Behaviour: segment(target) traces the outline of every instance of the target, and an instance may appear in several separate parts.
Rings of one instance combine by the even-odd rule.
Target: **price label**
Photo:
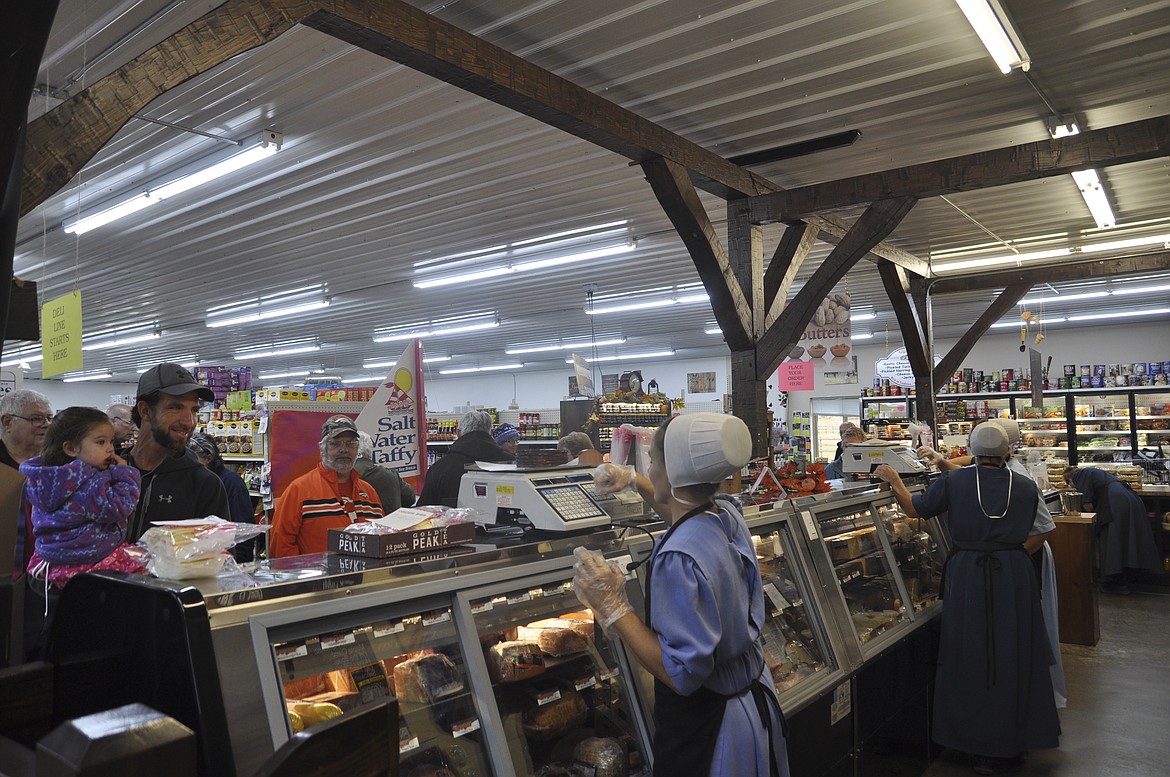
[[[373,627],[372,632],[374,637],[384,637],[403,632],[405,627],[402,621],[396,621],[378,625]]]
[[[449,611],[440,611],[442,612],[430,613],[422,617],[422,624],[425,626],[431,626],[447,622],[451,620],[451,616]]]
[[[471,614],[478,614],[491,611],[494,606],[492,599],[483,600],[483,601],[471,604],[470,608]]]
[[[540,692],[536,695],[537,706],[541,706],[560,700],[561,696],[559,689],[554,689],[546,691]]]
[[[288,645],[276,647],[274,651],[278,662],[306,656],[308,655],[308,648],[302,643],[294,645]]]
[[[452,728],[452,736],[458,738],[480,729],[480,721],[476,718],[455,724]]]
[[[768,583],[764,585],[763,590],[769,599],[776,608],[778,612],[782,612],[792,605],[776,587],[773,583]]]
[[[356,639],[352,631],[325,635],[320,636],[320,645],[322,650],[331,649],[355,643]]]
[[[531,600],[531,595],[528,591],[523,593],[515,594],[508,596],[506,601],[508,605],[515,605],[527,602]]]
[[[599,673],[599,681],[606,681],[618,676],[619,672],[619,668],[615,667],[614,668],[605,670]]]
[[[575,690],[580,691],[597,685],[597,679],[593,674],[581,678],[573,682]]]
[[[804,522],[805,527],[810,539],[818,539],[819,535],[816,522],[811,512],[806,510],[800,513]]]
[[[419,747],[419,740],[417,736],[413,736],[407,740],[400,741],[400,754],[406,753]]]

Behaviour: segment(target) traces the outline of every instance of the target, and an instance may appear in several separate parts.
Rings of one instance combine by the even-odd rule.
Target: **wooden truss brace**
[[[689,170],[696,186],[728,200],[780,191],[782,187],[600,96],[400,0],[229,0],[29,124],[22,180],[21,216],[64,187],[122,126],[159,95],[241,53],[267,43],[299,23],[510,108],[642,164],[661,156]],[[925,275],[926,262],[898,248],[879,242],[870,250],[874,259],[881,256]],[[833,216],[811,220],[831,241],[841,238],[848,225]]]
[[[976,343],[990,328],[994,324],[1015,306],[1028,292],[1032,287],[1032,283],[1026,281],[1009,285],[1002,291],[988,308],[956,343],[933,370],[933,382],[935,386],[945,384],[947,380],[959,367]]]

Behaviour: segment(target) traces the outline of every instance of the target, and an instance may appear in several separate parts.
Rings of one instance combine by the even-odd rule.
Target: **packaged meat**
[[[518,640],[498,643],[489,648],[487,662],[493,680],[500,682],[510,682],[526,679],[544,672],[544,662],[539,645],[534,642]]]
[[[429,703],[463,689],[463,681],[458,669],[448,656],[440,653],[436,653],[409,659],[395,666],[393,672],[395,689],[400,700],[419,703]]]
[[[617,739],[592,737],[584,740],[575,747],[573,755],[575,761],[592,768],[594,777],[628,777],[629,771],[629,758],[624,747]]]
[[[578,692],[564,689],[561,693],[561,698],[547,704],[532,707],[523,712],[522,723],[525,735],[534,740],[545,741],[557,739],[583,723],[587,713],[587,706],[583,698]]]
[[[517,629],[517,640],[537,643],[542,652],[555,657],[559,657],[587,651],[593,635],[593,623],[559,618],[537,621]]]

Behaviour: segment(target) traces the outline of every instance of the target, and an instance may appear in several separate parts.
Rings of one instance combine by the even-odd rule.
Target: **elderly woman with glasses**
[[[358,431],[353,420],[345,415],[335,415],[323,423],[319,445],[320,461],[314,469],[293,481],[277,499],[269,540],[269,556],[275,558],[328,551],[328,529],[346,527],[355,522],[382,517],[383,511],[376,490],[353,470],[359,451]]]

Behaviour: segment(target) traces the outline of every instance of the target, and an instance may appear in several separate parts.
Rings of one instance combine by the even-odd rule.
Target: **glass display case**
[[[399,747],[401,772],[442,773],[442,769],[468,777],[492,775],[485,747],[483,726],[468,676],[467,660],[457,636],[450,606],[440,606],[420,611],[414,607],[394,608],[390,612],[350,613],[351,625],[322,631],[300,625],[271,630],[269,638],[285,706],[288,734],[311,727],[371,701],[396,696],[399,703]]]
[[[566,576],[524,581],[461,593],[458,598],[469,615],[489,682],[483,689],[494,699],[504,743],[495,742],[496,758],[505,774],[520,776],[569,773],[576,766],[588,767],[589,773],[635,775],[649,773],[649,760],[644,756],[638,721],[622,680],[625,673],[611,649],[611,643],[595,631],[592,614],[581,606],[571,588],[571,569]]]

